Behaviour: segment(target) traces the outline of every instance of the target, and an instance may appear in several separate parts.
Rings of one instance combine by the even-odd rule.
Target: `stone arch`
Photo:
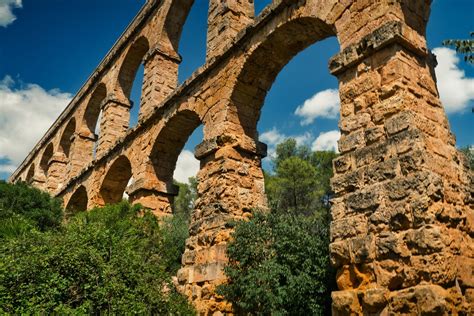
[[[35,174],[35,164],[32,164],[29,169],[25,179],[25,181],[27,184],[31,184],[33,182]]]
[[[95,135],[95,130],[99,117],[101,109],[101,104],[105,99],[107,95],[107,89],[105,83],[100,83],[96,88],[92,94],[89,100],[84,113],[82,124],[86,127],[88,132],[92,135]]]
[[[49,143],[46,147],[41,158],[40,163],[40,168],[43,172],[46,177],[48,175],[49,165],[50,161],[53,156],[54,152],[54,148],[52,143]]]
[[[74,213],[78,212],[85,211],[87,210],[88,200],[88,196],[86,188],[84,186],[80,186],[73,194],[69,200],[69,201],[66,206],[66,210],[70,213]]]
[[[129,181],[132,176],[132,168],[131,164],[129,160],[126,156],[122,155],[115,160],[111,165],[107,172],[100,189],[100,195],[104,204],[112,204],[117,203],[121,201],[124,193]]]
[[[191,134],[200,126],[201,120],[195,112],[190,110],[184,110],[175,114],[166,124],[159,134],[156,140],[150,155],[150,159],[153,165],[154,171],[158,179],[166,183],[171,183],[173,180],[173,175],[178,157]]]
[[[118,79],[119,84],[124,96],[129,100],[134,81],[139,67],[142,62],[144,57],[149,50],[150,47],[148,39],[143,36],[137,39],[131,46],[128,51],[120,69]]]
[[[194,0],[173,0],[169,6],[167,14],[164,22],[163,29],[163,35],[161,39],[161,44],[165,50],[169,52],[173,52],[177,54],[179,48],[179,44],[181,36],[182,30],[192,6],[194,4]]]
[[[287,65],[292,58],[314,43],[335,35],[333,29],[327,24],[318,18],[312,17],[301,17],[286,22],[278,27],[265,37],[264,41],[259,44],[250,54],[246,60],[238,77],[231,96],[231,105],[235,106],[241,128],[246,135],[254,139],[258,139],[257,130],[257,125],[265,98],[280,71]]]
[[[72,138],[76,130],[76,123],[75,118],[72,118],[68,123],[62,134],[59,146],[60,150],[63,152],[66,157],[69,157],[72,143]]]

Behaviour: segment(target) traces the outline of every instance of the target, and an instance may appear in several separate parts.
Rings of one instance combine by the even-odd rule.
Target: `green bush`
[[[290,214],[272,213],[268,214],[257,212],[249,222],[239,222],[233,235],[234,240],[229,244],[228,253],[230,261],[225,269],[225,273],[229,278],[229,283],[218,287],[219,293],[232,302],[237,313],[253,315],[323,315],[330,314],[330,294],[333,284],[334,276],[329,264],[329,255],[328,246],[329,242],[327,225],[315,216],[306,216]]]
[[[16,237],[34,229],[45,231],[52,229],[58,229],[61,224],[63,213],[60,200],[52,198],[46,193],[22,183],[13,185],[0,181],[0,239]]]
[[[184,297],[176,292],[170,280],[170,272],[176,270],[176,264],[180,259],[180,250],[169,250],[174,247],[183,249],[186,236],[182,234],[170,241],[171,230],[181,225],[178,220],[171,220],[161,226],[151,213],[142,214],[140,207],[132,207],[126,202],[113,206],[109,206],[78,214],[60,231],[39,232],[33,231],[17,238],[8,240],[0,245],[0,304],[3,313],[14,314],[48,314],[53,313],[72,314],[157,314],[190,315],[194,314]]]

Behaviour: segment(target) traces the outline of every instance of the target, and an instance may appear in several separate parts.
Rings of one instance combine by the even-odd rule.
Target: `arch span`
[[[50,143],[46,148],[43,153],[42,157],[40,161],[40,167],[46,177],[48,175],[49,165],[51,159],[54,153],[54,147],[52,143]]]
[[[84,186],[80,186],[73,194],[69,200],[66,206],[67,213],[69,214],[73,214],[78,212],[85,211],[87,210],[88,202],[88,196],[86,188]]]
[[[171,183],[173,180],[173,175],[179,155],[183,149],[186,142],[193,132],[195,130],[201,125],[201,120],[195,111],[188,110],[184,110],[177,113],[168,121],[163,129],[159,134],[151,151],[150,158],[156,175],[158,179],[166,183]]]
[[[131,164],[129,160],[126,156],[120,156],[114,161],[108,170],[100,188],[100,195],[104,204],[112,204],[117,203],[121,201],[128,183],[132,176],[132,169]]]
[[[292,58],[311,45],[317,42],[334,35],[332,28],[323,21],[314,17],[300,17],[285,22],[265,36],[260,44],[250,53],[243,66],[241,71],[238,76],[231,98],[232,106],[235,106],[240,124],[246,135],[254,139],[258,139],[257,130],[257,125],[265,98],[279,73]]]
[[[95,131],[98,121],[102,103],[105,99],[107,95],[107,89],[105,83],[100,83],[95,89],[90,98],[86,107],[83,117],[82,123],[86,128],[90,135],[95,135]]]
[[[74,118],[72,118],[67,125],[62,134],[60,142],[60,148],[66,157],[69,157],[72,143],[72,138],[76,130],[76,122]]]
[[[142,36],[135,41],[132,45],[128,51],[124,60],[121,66],[119,73],[118,80],[124,96],[128,99],[130,99],[131,90],[139,67],[150,47],[148,39],[146,37]]]

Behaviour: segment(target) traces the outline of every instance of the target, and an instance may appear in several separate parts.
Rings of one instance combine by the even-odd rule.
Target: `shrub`
[[[235,311],[240,314],[265,315],[323,315],[330,314],[330,292],[335,278],[329,264],[329,239],[327,225],[315,216],[308,216],[290,214],[257,212],[250,221],[237,223],[233,236],[233,240],[228,247],[229,265],[225,268],[225,272],[229,278],[229,283],[219,287],[217,291],[234,304]]]
[[[52,198],[46,193],[22,183],[13,185],[0,181],[0,239],[5,238],[9,238],[21,235],[32,229],[37,229],[41,231],[46,231],[52,229],[58,229],[61,224],[63,213],[60,200]]]
[[[71,314],[162,314],[185,315],[194,314],[185,299],[175,291],[170,279],[170,272],[175,270],[168,266],[177,261],[178,251],[169,251],[168,247],[183,247],[185,235],[173,241],[174,245],[169,241],[170,229],[175,226],[170,224],[160,225],[154,216],[147,212],[143,215],[139,207],[132,207],[126,202],[113,206],[109,206],[78,214],[60,231],[52,231],[44,233],[34,231],[1,244],[0,249],[0,304],[4,313],[15,314],[48,314],[52,313]]]

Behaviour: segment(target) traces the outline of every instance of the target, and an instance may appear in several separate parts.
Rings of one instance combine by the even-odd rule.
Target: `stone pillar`
[[[92,133],[88,130],[83,130],[74,134],[71,140],[71,145],[68,172],[69,173],[68,177],[71,178],[77,176],[93,159],[93,153],[94,147],[98,138],[94,133]]]
[[[175,52],[170,52],[159,46],[157,46],[146,55],[144,59],[144,79],[141,98],[140,113],[140,118],[149,116],[154,109],[156,107],[166,99],[176,88],[178,84],[178,69],[181,62],[181,57]]]
[[[100,157],[112,147],[117,141],[117,140],[125,135],[129,127],[130,119],[130,110],[132,106],[132,102],[129,100],[120,100],[112,96],[108,96],[103,102],[101,106],[102,112],[100,124],[100,131],[99,140],[97,148],[96,157]]]
[[[226,281],[223,269],[228,260],[225,252],[232,229],[228,223],[237,220],[241,220],[250,216],[252,211],[257,208],[266,208],[263,173],[261,167],[261,160],[266,154],[266,146],[260,143],[256,145],[254,141],[246,140],[239,140],[229,135],[224,135],[205,141],[196,147],[195,155],[201,162],[201,169],[198,175],[198,197],[192,217],[190,228],[190,236],[186,243],[186,249],[182,259],[183,268],[177,274],[180,291],[189,297],[201,315],[212,315],[232,312],[232,306],[214,293],[216,286]]]
[[[136,180],[127,190],[127,194],[129,195],[129,201],[133,204],[140,204],[144,207],[150,210],[153,214],[159,218],[164,218],[173,214],[172,207],[175,198],[179,192],[179,188],[175,185],[171,183],[166,183],[145,179]]]
[[[343,31],[341,45],[344,50],[330,61],[330,70],[340,81],[341,112],[340,127],[342,136],[339,142],[340,157],[334,161],[335,174],[331,183],[337,197],[333,198],[330,251],[332,264],[337,268],[337,282],[339,291],[332,293],[334,315],[353,315],[372,314],[377,315],[414,314],[427,315],[468,314],[473,312],[474,300],[474,220],[472,175],[460,159],[437,90],[434,77],[435,58],[428,52],[423,34],[426,12],[419,12],[419,29],[415,30],[399,17],[413,15],[413,9],[430,10],[422,2],[395,1],[393,11],[387,3],[384,8],[391,12],[379,15],[376,8],[352,11],[388,19],[377,20],[377,28],[366,27],[362,33],[356,25],[362,18],[355,15],[346,19],[348,24],[339,26]],[[368,6],[380,5],[367,1],[357,1]],[[373,21],[366,19],[365,24],[374,26]],[[389,20],[396,15],[401,19]]]
[[[52,157],[49,162],[48,174],[47,179],[47,184],[48,192],[54,194],[57,190],[61,188],[67,178],[67,167],[68,161],[65,155],[61,152],[56,152]]]
[[[210,0],[209,3],[208,24],[207,41],[207,61],[222,54],[225,47],[231,43],[235,39],[237,34],[253,22],[254,14],[254,0]]]

